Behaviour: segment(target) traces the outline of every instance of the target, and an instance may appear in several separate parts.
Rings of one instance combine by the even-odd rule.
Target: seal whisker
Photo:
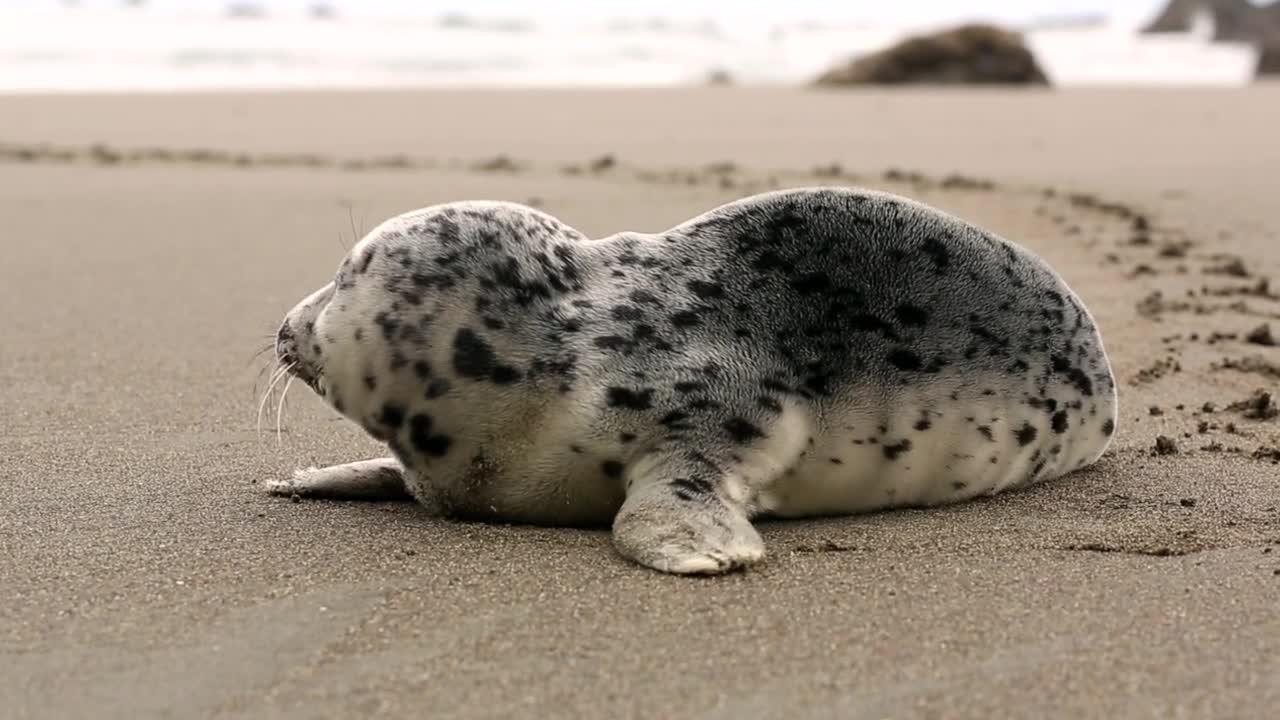
[[[273,369],[259,401],[256,415],[257,419],[256,424],[256,430],[260,435],[261,431],[261,425],[262,413],[270,395],[270,391],[276,380],[282,366],[278,366]]]
[[[277,445],[281,445],[282,423],[282,415],[283,409],[287,395],[295,376],[290,376],[288,380],[286,381],[276,408],[276,435]]]
[[[349,227],[352,234],[352,240],[351,245],[346,248],[348,252],[360,239],[364,223],[364,217],[363,214],[359,232],[357,229],[353,214],[353,208],[350,203],[346,203],[346,208],[348,212]]]
[[[261,431],[262,415],[274,388],[281,378],[285,376],[294,366],[294,363],[287,366],[278,366],[271,376],[258,407],[256,428],[259,435]]]
[[[255,377],[252,390],[252,397],[259,397],[259,387],[262,382],[263,375],[270,369],[272,369],[274,374],[274,369],[268,364],[260,368]]]
[[[253,354],[246,363],[244,367],[248,367],[260,358],[266,353],[274,348],[274,342],[267,344]],[[268,362],[261,367],[255,378],[255,382],[253,392],[256,397],[257,392],[257,384],[261,379],[262,375],[274,362]]]

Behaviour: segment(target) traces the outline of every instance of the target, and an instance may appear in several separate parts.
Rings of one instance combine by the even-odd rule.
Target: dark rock
[[[589,167],[591,171],[596,173],[603,172],[613,169],[617,164],[617,158],[612,154],[604,154],[595,159],[590,162]]]
[[[934,34],[910,37],[884,50],[863,56],[843,65],[832,68],[818,77],[814,83],[821,86],[880,84],[1019,84],[1048,85],[1048,80],[1019,34],[988,24],[968,24]]]
[[[1170,0],[1163,10],[1142,32],[1149,33],[1161,33],[1184,32],[1190,29],[1196,12],[1203,9],[1211,13],[1214,23],[1214,41],[1241,41],[1254,43],[1259,47],[1260,55],[1257,71],[1259,75],[1280,73],[1280,3],[1274,2],[1260,6],[1246,0]]]
[[[731,74],[725,69],[713,69],[707,75],[706,80],[706,84],[712,86],[727,86],[733,84],[733,79]]]

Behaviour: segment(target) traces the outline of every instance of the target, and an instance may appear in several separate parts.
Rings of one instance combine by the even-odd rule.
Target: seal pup
[[[332,280],[290,310],[279,329],[276,349],[280,365],[390,449],[392,457],[305,471],[271,484],[271,492],[316,497],[380,499],[409,496],[448,517],[554,525],[611,525],[614,545],[623,556],[656,570],[685,574],[723,572],[758,562],[766,552],[751,519],[850,514],[886,508],[948,504],[1061,476],[1098,460],[1116,429],[1116,386],[1097,326],[1081,301],[1043,260],[1021,247],[939,210],[890,193],[819,186],[771,192],[731,202],[658,234],[623,232],[595,241],[540,210],[504,202],[461,202],[427,207],[385,221],[354,246]]]

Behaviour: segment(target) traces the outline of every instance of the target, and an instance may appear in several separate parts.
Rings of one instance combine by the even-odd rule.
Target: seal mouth
[[[319,378],[318,374],[308,371],[303,364],[297,363],[288,372],[294,377],[302,382],[313,391],[320,395],[324,394],[319,384]]]
[[[296,338],[287,322],[280,328],[277,338],[276,351],[278,367],[283,368],[285,373],[301,381],[317,393],[323,395],[319,385],[320,373],[319,368],[313,368],[298,354]]]
[[[294,378],[302,382],[313,391],[320,395],[324,394],[319,384],[320,372],[311,368],[300,359],[293,355],[287,354],[280,354],[278,360],[279,366],[285,368],[285,372]]]

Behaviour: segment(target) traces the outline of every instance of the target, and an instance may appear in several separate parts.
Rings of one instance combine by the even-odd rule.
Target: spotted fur
[[[671,572],[717,572],[754,563],[765,551],[749,520],[762,516],[798,517],[953,502],[1063,475],[1098,459],[1115,429],[1116,387],[1097,327],[1081,301],[1043,261],[1023,248],[942,212],[892,194],[849,189],[813,188],[768,193],[730,203],[659,234],[622,233],[594,241],[541,211],[509,203],[466,202],[431,207],[388,220],[356,245],[329,284],[291,310],[280,329],[279,358],[333,406],[389,446],[414,497],[450,516],[550,524],[612,524],[617,548],[633,561]],[[276,489],[308,490],[296,477]],[[308,482],[318,486],[323,470],[311,470]]]

